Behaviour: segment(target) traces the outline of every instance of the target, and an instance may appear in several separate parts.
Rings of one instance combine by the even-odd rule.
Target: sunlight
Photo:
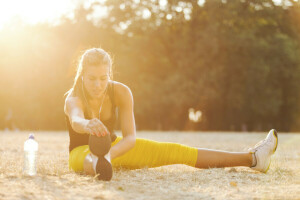
[[[6,24],[10,25],[9,24],[10,21],[15,18],[18,18],[23,21],[30,24],[35,24],[41,22],[47,22],[56,23],[63,14],[67,15],[73,11],[76,5],[73,0],[63,0],[65,1],[55,0],[48,1],[34,0],[4,0],[6,1],[0,0],[0,29]]]
[[[62,0],[64,1],[58,0],[0,0],[0,29],[2,29],[4,25],[9,25],[9,23],[15,19],[22,21],[29,24],[34,24],[42,22],[49,22],[53,24],[59,23],[59,19],[63,14],[69,18],[73,18],[73,12],[78,4],[83,3],[84,7],[87,8],[91,6],[92,4],[97,2],[102,3],[106,1],[104,0]],[[107,15],[107,9],[100,6],[95,6],[95,11],[92,16],[89,16],[89,18],[97,17],[100,18]],[[186,20],[190,20],[190,8],[177,7],[176,10],[178,12],[184,12]],[[165,9],[167,5],[167,0],[159,0],[159,5],[161,9]],[[144,10],[143,13],[143,17],[147,19],[151,16],[151,12]],[[201,6],[205,3],[205,0],[198,0],[198,5]],[[281,4],[283,0],[273,0],[276,5]],[[172,15],[169,14],[166,16],[168,20],[172,20]],[[121,4],[120,8],[125,6],[125,4]],[[139,0],[134,0],[134,2],[139,3]]]

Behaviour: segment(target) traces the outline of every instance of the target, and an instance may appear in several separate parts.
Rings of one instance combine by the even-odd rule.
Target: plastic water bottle
[[[37,163],[37,158],[38,144],[34,139],[34,134],[30,134],[28,139],[24,142],[24,166],[23,171],[24,175],[32,176],[36,175],[37,171],[36,165]]]

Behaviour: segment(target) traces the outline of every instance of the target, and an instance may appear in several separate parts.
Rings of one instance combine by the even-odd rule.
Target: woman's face
[[[109,67],[106,65],[102,65],[98,66],[89,66],[84,70],[82,78],[83,78],[83,84],[86,90],[92,99],[94,99],[101,98],[108,84],[109,78]]]

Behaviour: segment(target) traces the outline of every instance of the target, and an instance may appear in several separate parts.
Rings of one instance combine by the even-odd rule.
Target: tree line
[[[0,123],[0,127],[4,128],[4,119],[9,107],[13,110],[13,118],[20,129],[62,130],[66,128],[63,110],[64,94],[72,85],[79,57],[86,48],[101,47],[113,55],[114,80],[127,84],[133,92],[136,123],[138,130],[239,130],[260,131],[275,128],[281,131],[300,131],[299,113],[300,61],[299,50],[300,10],[299,3],[289,0],[287,5],[276,5],[272,0],[210,0],[201,5],[197,0],[181,1],[176,0],[160,1],[135,0],[129,1],[114,0],[101,3],[94,3],[86,9],[82,4],[75,10],[73,20],[63,16],[58,25],[45,24],[27,25],[17,20],[9,26],[3,28],[0,33],[0,84],[2,88],[0,92],[0,115],[3,119]],[[202,112],[200,122],[194,123],[187,118],[190,107]],[[102,18],[96,17],[99,6],[106,6],[108,14]]]

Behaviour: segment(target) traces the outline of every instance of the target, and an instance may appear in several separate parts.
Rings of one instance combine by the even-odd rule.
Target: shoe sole
[[[276,130],[274,128],[273,135],[275,136],[276,140],[276,145],[274,149],[272,154],[274,154],[277,148],[278,144],[278,135]],[[268,173],[266,172],[268,171],[271,164],[271,160],[270,158],[270,162],[267,168],[264,172],[264,173]]]
[[[268,173],[266,172],[268,171],[271,164],[271,160],[270,158],[270,162],[267,168],[264,172],[264,173]]]
[[[113,173],[112,166],[110,162],[103,157],[99,157],[96,166],[96,173],[98,176],[98,180],[109,181],[112,179]]]
[[[276,140],[276,145],[274,150],[273,151],[274,154],[276,150],[278,145],[278,135],[276,130],[274,128],[273,135],[275,136]]]
[[[100,137],[94,135],[90,135],[89,138],[89,148],[92,153],[98,157],[101,157],[107,154],[109,151],[111,147],[111,139],[109,135],[104,136]]]

